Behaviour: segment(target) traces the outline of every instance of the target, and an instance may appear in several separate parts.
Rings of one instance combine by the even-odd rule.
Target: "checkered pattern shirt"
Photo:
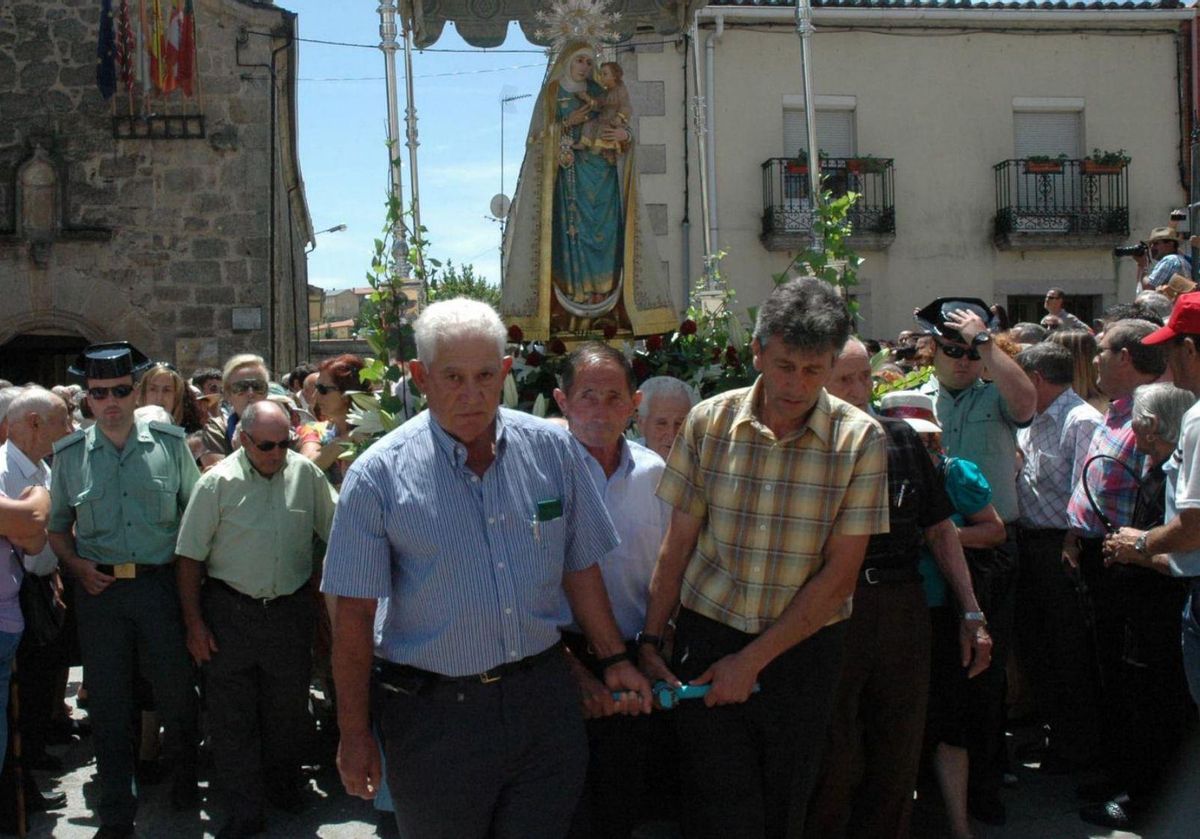
[[[1017,482],[1021,526],[1042,529],[1065,529],[1067,525],[1067,508],[1074,486],[1079,479],[1094,435],[1103,422],[1102,415],[1068,387],[1043,412],[1036,415],[1029,426],[1017,431],[1017,441],[1023,456],[1023,466]]]
[[[1107,517],[1118,527],[1130,525],[1137,494],[1137,483],[1127,470],[1110,460],[1102,459],[1091,463],[1076,483],[1067,510],[1068,528],[1087,537],[1101,537],[1106,535],[1106,529],[1087,500],[1083,482],[1091,487],[1093,496]],[[1136,450],[1134,433],[1131,426],[1133,397],[1127,396],[1113,401],[1093,439],[1085,461],[1096,455],[1108,455],[1129,466],[1135,475],[1142,476],[1145,471],[1145,456]]]
[[[869,535],[888,531],[886,436],[880,427],[864,413],[822,391],[804,427],[779,439],[759,418],[762,378],[751,387],[724,393],[698,404],[689,414],[669,458],[657,494],[673,506],[705,521],[686,571],[681,596],[683,606],[745,633],[759,633],[770,626],[807,581],[823,567],[822,551],[830,535]],[[849,599],[829,623],[850,617]]]

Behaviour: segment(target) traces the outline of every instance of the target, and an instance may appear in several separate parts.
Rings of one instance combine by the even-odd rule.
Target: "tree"
[[[459,297],[466,297],[484,302],[494,307],[498,307],[501,295],[500,289],[487,281],[484,277],[476,275],[473,265],[467,264],[457,267],[448,259],[444,266],[436,260],[428,259],[432,269],[429,276],[427,298],[429,303]]]

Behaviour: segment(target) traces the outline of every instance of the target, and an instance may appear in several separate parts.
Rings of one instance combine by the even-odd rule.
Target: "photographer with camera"
[[[1191,266],[1183,255],[1179,253],[1180,239],[1178,232],[1173,227],[1161,227],[1153,229],[1147,242],[1134,246],[1114,249],[1114,256],[1132,256],[1135,260],[1138,270],[1136,291],[1154,290],[1168,283],[1173,274],[1179,274],[1190,277],[1191,273]]]

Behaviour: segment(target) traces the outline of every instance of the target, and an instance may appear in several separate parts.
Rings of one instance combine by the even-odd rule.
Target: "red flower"
[[[662,349],[663,343],[663,337],[660,335],[652,335],[646,338],[645,343],[647,351],[654,352]]]
[[[730,366],[740,367],[742,363],[738,350],[733,346],[727,346],[725,353],[726,364]]]
[[[605,340],[611,340],[617,335],[617,326],[611,322],[603,326],[603,333]]]
[[[679,326],[679,333],[682,335],[691,335],[696,334],[698,328],[696,322],[691,319],[687,319]]]
[[[558,355],[566,354],[567,350],[565,343],[560,339],[556,338],[551,341],[548,346],[549,352]]]
[[[518,343],[523,342],[523,330],[516,324],[512,324],[508,330],[508,337],[511,342]]]
[[[647,378],[650,371],[648,366],[643,359],[636,357],[631,362],[632,371],[639,382]]]
[[[544,360],[544,356],[535,350],[529,353],[525,358],[526,365],[532,367],[538,367]]]

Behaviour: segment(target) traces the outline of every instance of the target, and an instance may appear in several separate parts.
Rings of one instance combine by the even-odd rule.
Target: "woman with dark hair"
[[[139,407],[158,405],[170,414],[175,425],[181,426],[189,434],[203,428],[203,419],[197,411],[196,406],[185,381],[171,365],[161,362],[155,364],[143,373],[137,385],[137,403]]]
[[[319,365],[315,401],[323,421],[317,427],[320,434],[321,448],[311,459],[325,472],[335,487],[339,486],[350,461],[340,457],[349,446],[351,425],[347,421],[352,402],[347,392],[369,390],[361,381],[359,374],[365,365],[360,356],[345,354],[324,361]]]

